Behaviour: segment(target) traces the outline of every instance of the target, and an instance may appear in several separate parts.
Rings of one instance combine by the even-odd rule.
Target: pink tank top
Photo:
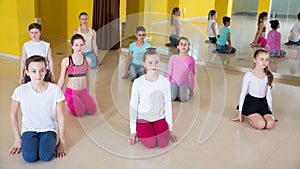
[[[83,63],[80,65],[75,65],[73,62],[71,54],[69,57],[69,65],[67,69],[68,77],[79,77],[86,76],[87,74],[88,69],[88,65],[87,61],[85,57],[83,57]]]

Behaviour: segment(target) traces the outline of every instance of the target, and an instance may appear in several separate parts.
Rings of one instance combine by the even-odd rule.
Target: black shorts
[[[272,113],[269,108],[268,105],[266,97],[262,98],[258,98],[254,97],[249,94],[247,94],[245,98],[242,110],[242,115],[248,116],[252,114],[257,113],[263,116],[267,114],[272,114]]]

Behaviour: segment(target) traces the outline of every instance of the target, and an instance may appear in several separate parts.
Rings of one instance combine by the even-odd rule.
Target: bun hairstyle
[[[173,25],[173,21],[175,13],[179,11],[180,10],[179,7],[174,7],[172,11],[171,16],[170,23],[171,21],[171,27]]]
[[[259,15],[258,19],[258,23],[256,24],[260,25],[258,24],[263,23],[263,18],[268,16],[268,13],[266,12],[261,12]]]
[[[272,73],[269,69],[268,66],[264,68],[264,71],[267,77],[268,81],[267,85],[268,83],[268,87],[269,85],[272,89],[272,84],[274,77]],[[260,53],[264,53],[268,54],[269,53],[265,50],[263,49],[259,49],[255,51],[253,58],[255,58],[255,60]]]
[[[215,10],[210,10],[208,14],[208,20],[212,20],[210,19],[218,12]]]
[[[277,20],[271,20],[269,23],[271,24],[271,28],[274,30],[275,28],[276,30],[279,24],[279,21]]]

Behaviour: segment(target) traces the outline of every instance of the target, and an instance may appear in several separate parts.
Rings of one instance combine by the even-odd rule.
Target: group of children
[[[272,30],[268,32],[267,37],[265,39],[266,33],[266,27],[265,23],[268,19],[268,12],[263,12],[259,14],[257,24],[257,30],[253,42],[250,43],[251,47],[261,47],[269,52],[270,57],[284,57],[287,53],[281,49],[281,34],[277,31],[280,27],[280,24],[278,20],[271,20],[270,23]],[[230,18],[226,16],[223,17],[223,22],[224,26],[220,29],[220,35],[218,35],[218,26],[215,20],[217,17],[217,11],[213,10],[210,10],[208,16],[208,28],[207,26],[208,33],[208,42],[216,44],[216,53],[235,53],[236,49],[231,46],[230,31],[229,27],[230,25]],[[300,13],[298,13],[298,21],[293,27],[290,32],[288,39],[289,41],[285,45],[300,45]]]
[[[129,78],[133,82],[130,103],[130,133],[129,142],[131,145],[135,144],[138,138],[144,146],[149,148],[160,147],[166,147],[169,143],[170,139],[175,142],[178,138],[173,134],[172,113],[172,108],[171,101],[177,100],[185,102],[193,97],[195,69],[195,61],[193,57],[188,55],[190,43],[187,38],[184,37],[176,38],[176,45],[179,53],[170,57],[168,67],[167,77],[164,77],[158,73],[160,62],[160,58],[155,48],[151,48],[150,44],[144,41],[146,35],[146,31],[144,27],[138,26],[136,29],[136,35],[137,41],[130,44],[123,79]]]
[[[55,156],[62,157],[66,155],[65,147],[64,100],[66,100],[69,112],[76,116],[81,116],[85,114],[95,114],[97,110],[96,102],[89,93],[89,68],[93,63],[92,53],[91,49],[96,50],[94,44],[95,32],[88,27],[77,29],[71,40],[73,53],[61,61],[61,71],[58,85],[49,82],[55,82],[53,67],[53,61],[49,44],[40,40],[41,30],[37,23],[29,26],[29,31],[34,45],[38,44],[38,47],[33,47],[28,43],[24,44],[21,66],[21,76],[19,82],[24,83],[13,91],[10,117],[15,139],[14,143],[10,151],[11,155],[22,152],[24,160],[28,162],[33,162],[38,160],[49,161]],[[146,147],[150,148],[167,146],[170,140],[177,141],[177,136],[173,133],[172,110],[172,101],[177,100],[185,102],[192,98],[194,93],[195,60],[188,53],[190,49],[190,41],[185,37],[176,37],[176,45],[178,53],[170,57],[168,62],[167,77],[164,77],[157,72],[160,68],[160,57],[156,50],[151,45],[144,41],[146,36],[146,31],[144,27],[139,26],[136,30],[137,41],[130,45],[123,79],[129,78],[133,82],[130,103],[130,129],[129,142],[132,146],[139,140]],[[272,73],[268,70],[269,52],[263,49],[259,49],[254,53],[253,60],[255,64],[255,68],[244,75],[238,108],[239,114],[230,120],[241,122],[244,115],[252,126],[258,129],[273,129],[276,120],[272,114],[272,96],[271,92],[273,77]],[[210,33],[209,38],[211,42],[217,44],[217,51],[234,53],[235,49],[230,45],[230,17],[223,17],[224,29],[222,28],[218,37],[217,23],[213,21],[209,22]],[[81,26],[87,26],[87,13],[79,15]],[[19,106],[22,111],[22,131],[19,130],[18,113]],[[69,77],[64,96],[61,90],[64,86],[66,73]],[[214,20],[217,15],[216,11],[210,11],[210,20]],[[80,32],[90,33],[91,39],[87,40]],[[26,74],[30,78],[29,82],[25,81],[23,77],[24,69]],[[97,64],[97,51],[93,62]],[[93,47],[86,50],[86,43]],[[58,144],[56,138],[59,132]],[[45,79],[47,72],[49,78]]]
[[[21,152],[25,161],[30,162],[34,162],[38,160],[48,161],[56,157],[63,157],[66,155],[65,146],[65,123],[64,121],[65,107],[64,101],[66,100],[66,106],[68,111],[75,116],[82,116],[86,114],[94,115],[97,111],[97,105],[94,99],[90,94],[89,89],[90,80],[89,76],[90,68],[95,68],[99,63],[97,57],[96,35],[95,31],[87,26],[88,16],[85,12],[79,15],[81,26],[75,30],[71,39],[72,53],[69,57],[64,58],[61,62],[61,73],[58,81],[58,85],[55,84],[54,67],[50,44],[41,40],[41,25],[34,23],[29,25],[29,32],[31,40],[24,43],[20,65],[20,76],[19,80],[20,86],[15,89],[13,93],[10,114],[10,118],[15,138],[15,142],[10,150],[10,154],[17,154]],[[18,110],[20,106],[22,113],[22,126],[20,131],[19,127]],[[66,74],[68,74],[68,82],[64,94],[61,92],[65,82]],[[57,142],[57,134],[59,135]]]

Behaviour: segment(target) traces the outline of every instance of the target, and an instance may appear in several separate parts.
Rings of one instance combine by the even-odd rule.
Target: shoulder
[[[46,42],[42,40],[41,39],[40,43],[46,46],[50,46],[50,43]]]
[[[132,42],[129,46],[129,48],[137,47],[136,46],[136,42]]]
[[[144,42],[144,46],[147,47],[151,47],[151,46],[148,42]]]
[[[48,82],[49,87],[48,85],[49,89],[57,91],[61,91],[61,90],[58,86],[57,84],[52,83]]]
[[[244,74],[244,78],[250,79],[249,78],[253,77],[253,73],[250,71],[249,71]]]
[[[169,85],[170,83],[170,81],[165,77],[161,75],[159,75],[159,79],[160,83],[163,83],[165,85]]]

